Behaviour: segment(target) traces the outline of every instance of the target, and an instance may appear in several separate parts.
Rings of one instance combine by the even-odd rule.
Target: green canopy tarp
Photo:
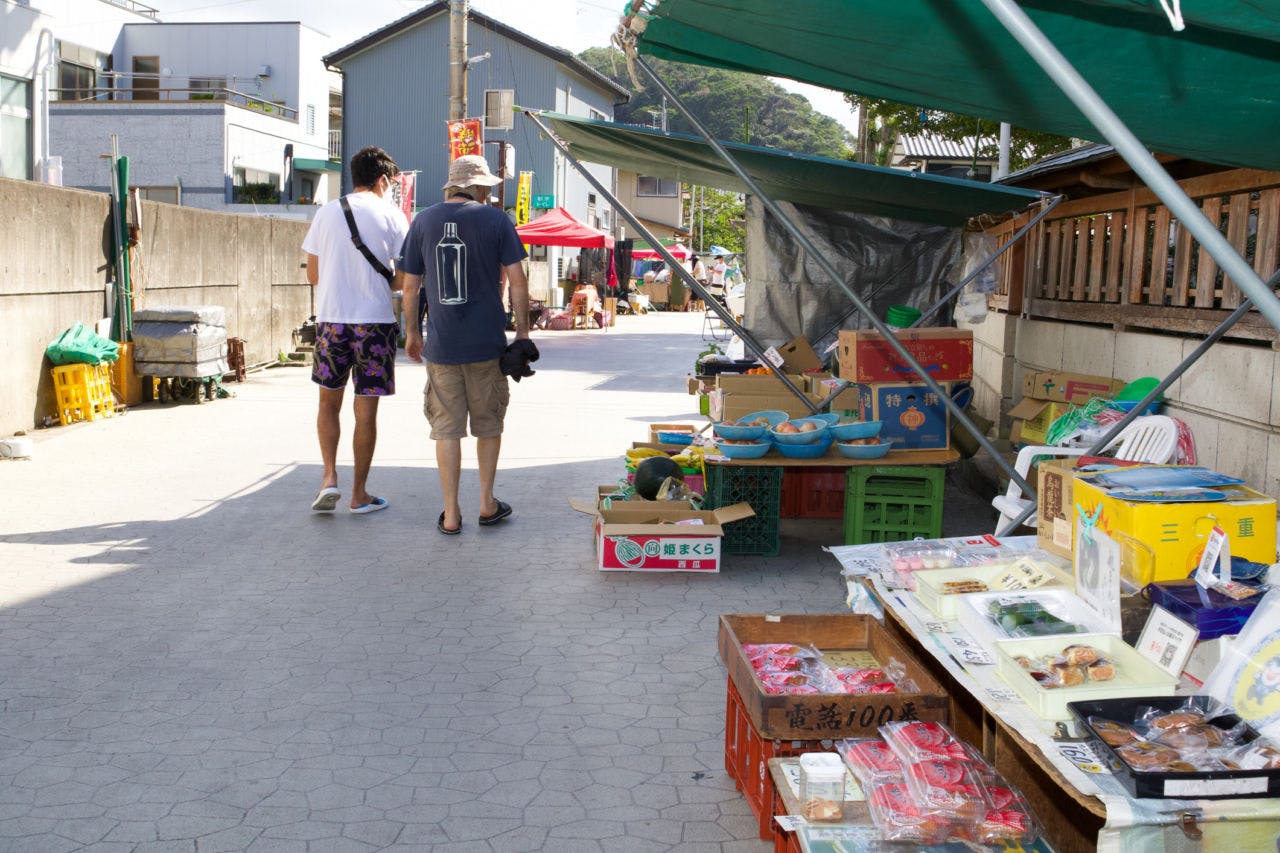
[[[971,216],[1021,210],[1043,194],[1028,190],[917,173],[733,143],[722,143],[770,197],[802,204],[937,225],[961,225]],[[641,174],[743,193],[748,188],[705,141],[687,135],[554,113],[541,114],[577,158]]]
[[[890,4],[863,0],[811,0],[783,5],[774,0],[647,0],[643,10],[649,18],[637,42],[640,53],[678,61],[783,77],[868,96],[942,109],[1081,138],[1096,139],[1099,133],[978,0],[895,0]],[[1280,170],[1280,14],[1280,4],[1241,0],[1200,0],[1182,4],[1187,29],[1176,33],[1156,0],[1022,0],[1021,7],[1143,143],[1152,150],[1231,165]]]

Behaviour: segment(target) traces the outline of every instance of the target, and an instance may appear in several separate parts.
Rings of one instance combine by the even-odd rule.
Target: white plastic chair
[[[1173,460],[1177,451],[1177,424],[1172,418],[1160,415],[1137,417],[1098,454],[1122,460],[1164,465]],[[1028,508],[1034,508],[1034,503],[1023,495],[1021,488],[1011,479],[1006,493],[995,497],[991,504],[1000,514],[995,531],[997,535]],[[1033,458],[1046,455],[1058,457],[1079,456],[1086,452],[1086,447],[1028,446],[1020,450],[1015,461],[1015,471],[1026,480]],[[1037,525],[1037,518],[1034,512],[1021,524],[1034,529]]]

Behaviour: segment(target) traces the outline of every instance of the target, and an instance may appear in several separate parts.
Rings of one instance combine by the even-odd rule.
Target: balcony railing
[[[1107,325],[1120,329],[1145,329],[1199,335],[1209,332],[1242,303],[1242,293],[1201,246],[1151,191],[1144,188],[1063,202],[1010,252],[999,277],[992,306],[1034,317]],[[1262,279],[1268,279],[1280,266],[1280,173],[1239,169],[1182,180],[1181,186]],[[1229,336],[1245,339],[1276,341],[1277,332],[1255,311],[1241,319]],[[992,234],[1003,241],[1026,221],[1025,215],[999,225]]]
[[[341,160],[342,156],[341,138],[342,134],[341,130],[330,130],[328,140],[328,155],[331,160]]]
[[[298,120],[298,110],[278,102],[227,88],[162,88],[139,86],[86,89],[68,89],[56,90],[57,100],[62,103],[75,102],[167,102],[219,101],[295,122]]]
[[[107,4],[125,9],[141,16],[149,18],[153,20],[159,20],[157,9],[131,0],[104,0]]]

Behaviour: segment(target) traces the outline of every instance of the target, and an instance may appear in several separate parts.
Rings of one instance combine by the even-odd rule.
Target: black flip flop
[[[496,524],[511,516],[513,511],[511,506],[500,500],[495,499],[497,506],[497,510],[493,513],[489,515],[483,515],[479,517],[478,523],[483,526],[488,526]]]
[[[461,522],[457,528],[447,528],[444,524],[445,514],[442,510],[437,522],[437,528],[440,533],[447,535],[458,535],[461,531]]]

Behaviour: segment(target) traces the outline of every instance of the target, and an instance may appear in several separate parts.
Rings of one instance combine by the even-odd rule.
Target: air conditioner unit
[[[485,90],[484,95],[485,108],[484,113],[484,130],[512,130],[514,126],[514,90],[508,89],[501,90]]]

